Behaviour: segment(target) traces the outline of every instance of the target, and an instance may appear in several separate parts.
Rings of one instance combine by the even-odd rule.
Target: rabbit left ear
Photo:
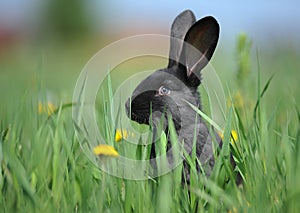
[[[203,18],[196,22],[188,31],[185,36],[184,42],[179,62],[185,65],[186,71],[186,75],[189,81],[192,86],[198,86],[200,83],[200,78],[201,80],[200,74],[201,70],[207,65],[212,56],[217,45],[218,40],[219,36],[219,25],[215,18],[209,16],[204,18]]]
[[[173,66],[177,63],[178,63],[182,47],[184,37],[189,29],[196,21],[195,17],[192,11],[190,10],[185,10],[176,17],[172,24],[170,36],[171,36],[170,41],[169,63],[168,66],[169,68]]]

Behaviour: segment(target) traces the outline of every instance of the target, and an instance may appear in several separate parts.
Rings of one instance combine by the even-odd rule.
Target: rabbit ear
[[[192,11],[190,10],[185,10],[176,17],[173,23],[171,28],[171,32],[170,37],[171,35],[170,43],[169,62],[168,67],[171,67],[175,65],[179,60],[180,54],[182,47],[184,37],[186,34],[188,30],[196,21],[195,17]]]
[[[201,78],[200,75],[201,70],[205,67],[211,58],[217,45],[218,40],[219,36],[219,25],[215,18],[208,16],[196,22],[188,31],[185,37],[183,46],[180,58],[180,63],[184,64],[186,69],[186,75],[189,81],[192,86],[199,86]]]

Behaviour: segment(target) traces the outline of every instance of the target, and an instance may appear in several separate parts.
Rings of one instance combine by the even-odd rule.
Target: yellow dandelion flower
[[[130,137],[134,137],[134,134],[129,132],[126,130],[121,129],[117,129],[115,135],[115,142],[118,142],[122,140],[123,139],[127,139],[130,135]]]
[[[227,212],[230,213],[237,213],[237,208],[235,207],[233,207],[231,211],[231,209]]]
[[[115,142],[118,142],[122,140],[123,138],[126,139],[128,135],[128,132],[125,130],[117,129],[115,135]]]
[[[231,142],[233,143],[237,141],[238,139],[238,135],[236,131],[234,130],[232,130],[231,133]]]
[[[236,131],[234,130],[232,130],[231,133],[231,143],[234,144],[238,139],[238,135]],[[224,137],[223,132],[219,132],[219,136],[220,136],[223,141],[224,139]]]
[[[53,114],[56,109],[55,105],[51,102],[48,102],[46,106],[44,105],[42,104],[44,103],[39,102],[38,105],[38,113],[40,114],[47,113],[48,115],[49,116]]]
[[[113,146],[108,145],[104,144],[101,144],[97,146],[93,149],[93,152],[94,154],[99,156],[103,156],[118,157],[119,155],[119,154],[115,149]]]

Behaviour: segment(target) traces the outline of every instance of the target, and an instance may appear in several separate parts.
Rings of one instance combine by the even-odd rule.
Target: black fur
[[[197,156],[201,163],[207,165],[206,175],[209,175],[214,164],[212,142],[212,137],[207,127],[198,114],[189,106],[188,102],[200,108],[201,110],[201,102],[198,87],[201,82],[201,71],[207,64],[211,58],[218,42],[219,32],[219,26],[216,20],[212,17],[206,17],[196,22],[194,14],[188,10],[179,14],[172,24],[171,35],[174,39],[171,38],[170,53],[170,57],[168,67],[163,69],[158,70],[141,82],[126,103],[126,110],[129,117],[136,122],[143,124],[152,124],[155,128],[163,118],[163,130],[168,134],[168,129],[167,114],[171,115],[180,142],[184,142],[184,149],[189,153],[192,151],[195,129],[197,133],[196,148]],[[218,143],[221,144],[221,140],[217,134],[213,133]],[[189,174],[186,162],[184,165],[187,176],[189,182]],[[151,152],[151,157],[155,158],[155,148]],[[172,147],[168,136],[168,148]],[[171,163],[172,153],[167,157]],[[149,117],[152,111],[152,118]]]

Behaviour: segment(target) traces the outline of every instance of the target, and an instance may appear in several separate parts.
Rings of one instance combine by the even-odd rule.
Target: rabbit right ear
[[[168,68],[172,67],[173,66],[178,63],[183,43],[183,40],[186,34],[190,28],[196,21],[196,20],[195,16],[191,10],[185,10],[176,17],[172,25],[171,30],[170,48],[169,57],[169,61]]]
[[[207,65],[211,58],[217,45],[218,41],[220,28],[218,23],[216,19],[210,16],[208,16],[201,19],[194,24],[188,31],[185,37],[179,62],[185,65],[185,69],[186,75],[189,81],[190,85],[195,86],[199,86],[201,77],[201,70]]]

